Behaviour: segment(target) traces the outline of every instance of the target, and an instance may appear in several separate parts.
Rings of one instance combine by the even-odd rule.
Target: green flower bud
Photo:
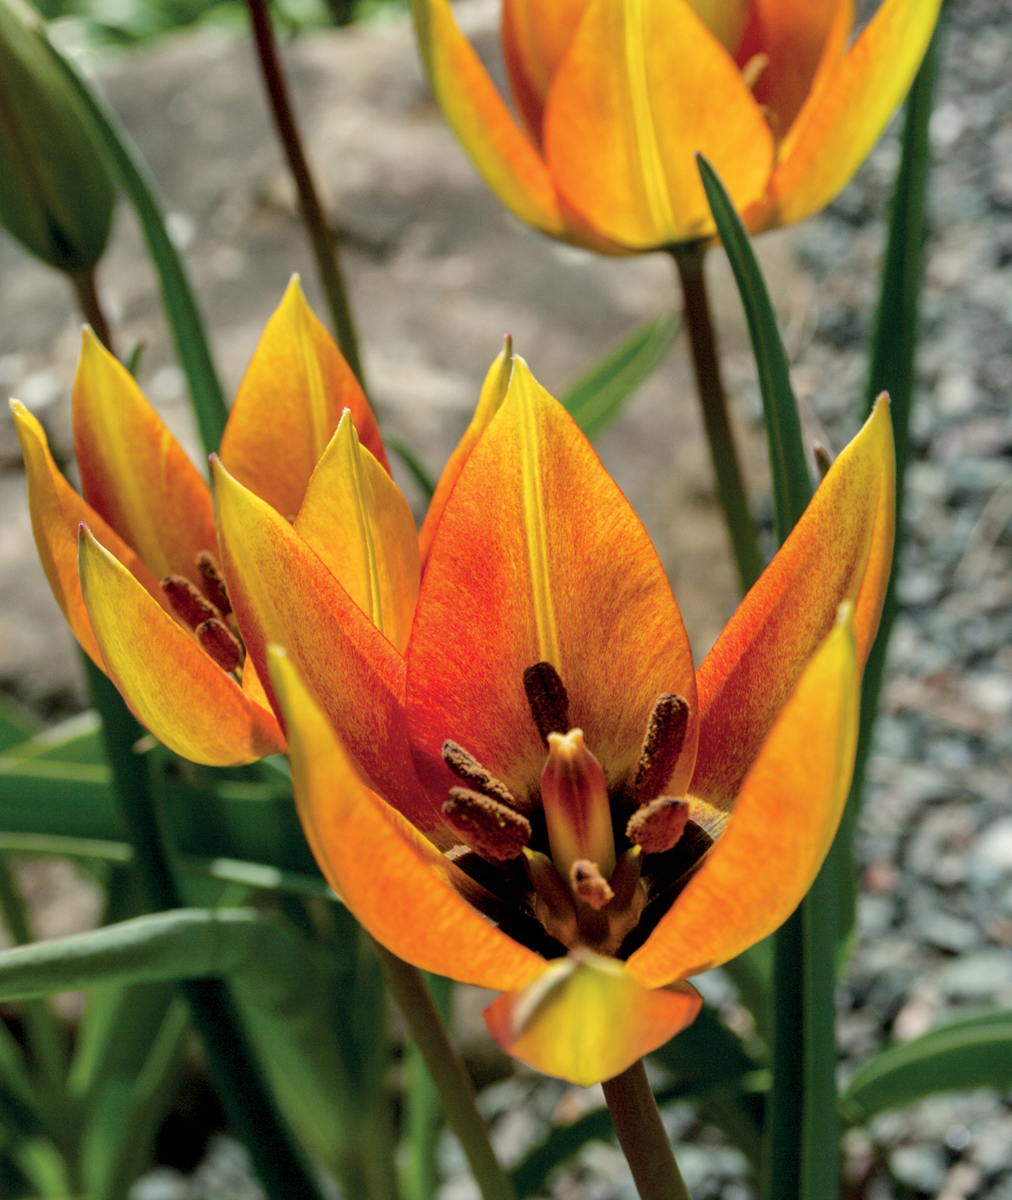
[[[39,30],[40,18],[18,0],[0,0],[0,223],[31,252],[50,265],[75,277],[90,274],[106,247],[115,198],[114,185],[90,118],[52,58]]]

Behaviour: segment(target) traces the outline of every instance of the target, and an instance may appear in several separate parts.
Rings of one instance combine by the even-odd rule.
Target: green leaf
[[[122,186],[135,210],[159,279],[163,301],[179,361],[186,376],[202,442],[207,453],[217,452],[227,420],[228,409],[193,293],[183,263],[168,235],[155,183],[129,136],[111,109],[102,101],[65,58],[47,41],[50,54],[91,118]]]
[[[431,500],[435,491],[436,483],[420,460],[404,440],[394,435],[384,435],[384,443],[387,448],[395,452],[407,468],[427,503]]]
[[[0,700],[0,753],[5,752],[31,738],[36,731],[36,727],[27,720],[8,703]]]
[[[841,1096],[840,1111],[843,1119],[849,1126],[862,1123],[884,1110],[902,1107],[939,1092],[987,1087],[1008,1091],[1012,1086],[1012,1011],[1003,1010],[938,1028],[914,1040],[887,1048],[859,1070]]]
[[[812,496],[812,486],[807,464],[796,400],[790,382],[790,370],[771,300],[744,225],[716,172],[702,154],[696,154],[697,164],[719,234],[734,274],[748,323],[758,372],[773,485],[775,524],[778,543],[782,544],[800,517]]]
[[[925,208],[930,159],[928,129],[933,103],[940,32],[937,27],[907,100],[900,166],[891,205],[888,239],[883,265],[876,322],[871,347],[871,363],[865,404],[867,414],[881,391],[889,392],[896,454],[896,535],[892,571],[876,638],[871,648],[863,676],[857,750],[851,787],[838,836],[838,926],[843,958],[854,926],[857,884],[851,849],[863,793],[864,779],[884,673],[887,648],[898,609],[895,592],[898,565],[902,542],[905,471],[909,453],[911,412],[924,239],[926,231]]]
[[[671,348],[681,323],[681,314],[664,314],[642,326],[616,350],[601,360],[559,399],[586,435],[591,439],[602,431],[616,416],[624,403],[661,363]]]

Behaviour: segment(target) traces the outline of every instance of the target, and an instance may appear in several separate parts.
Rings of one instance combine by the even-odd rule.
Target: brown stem
[[[703,262],[705,250],[693,247],[680,249],[674,256],[683,291],[685,318],[689,334],[694,368],[706,431],[718,485],[718,493],[728,530],[743,592],[747,591],[762,572],[764,565],[759,547],[756,527],[749,508],[733,434],[730,423],[706,289]]]
[[[80,309],[85,319],[89,323],[98,339],[110,352],[115,354],[110,328],[100,303],[97,292],[95,274],[93,270],[85,274],[70,276],[74,287]]]
[[[689,1194],[679,1169],[641,1059],[623,1073],[603,1083],[605,1098],[623,1151],[629,1164],[641,1200],[689,1200]]]
[[[247,0],[262,73],[278,133],[298,192],[300,207],[327,300],[339,346],[359,381],[364,382],[353,320],[339,262],[335,239],[327,223],[304,151],[269,15],[267,0]]]

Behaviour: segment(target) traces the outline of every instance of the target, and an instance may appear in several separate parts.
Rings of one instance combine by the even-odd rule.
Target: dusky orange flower
[[[712,162],[752,232],[801,220],[829,202],[861,164],[913,79],[936,21],[941,0],[885,0],[852,45],[855,0],[503,0],[501,43],[518,123],[453,17],[449,0],[412,0],[419,47],[435,97],[462,144],[493,191],[522,220],[555,237],[608,253],[641,252],[711,237],[715,229],[692,155],[699,150]]]
[[[24,406],[12,400],[12,409],[23,452],[34,536],[50,586],[81,646],[118,687],[135,716],[169,747],[194,762],[233,766],[284,750],[284,739],[250,662],[246,660],[218,564],[218,546],[210,488],[121,364],[86,329],[73,394],[74,444],[84,497],[75,492],[54,462],[43,428]],[[295,278],[265,330],[235,399],[220,452],[234,474],[290,520],[298,514],[318,461],[331,440],[343,412],[348,409],[382,471],[387,467],[382,443],[367,400],[336,346],[307,305]]]
[[[585,1085],[611,1077],[692,1021],[701,1002],[686,978],[727,960],[775,929],[800,902],[827,852],[844,804],[853,763],[860,673],[877,627],[893,546],[894,465],[888,406],[884,401],[829,471],[796,529],[732,618],[697,674],[671,587],[646,532],[572,420],[507,350],[492,368],[471,438],[454,461],[428,555],[404,650],[380,628],[398,588],[388,563],[411,559],[414,534],[390,520],[391,496],[345,486],[357,531],[338,563],[216,463],[214,472],[222,567],[250,656],[286,726],[296,799],[308,840],[327,879],[362,924],[393,952],[422,968],[504,993],[485,1013],[490,1029],[504,1049],[548,1073]],[[346,478],[356,476],[351,436]]]

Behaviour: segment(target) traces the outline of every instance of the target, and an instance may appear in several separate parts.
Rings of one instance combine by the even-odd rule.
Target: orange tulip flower
[[[411,0],[421,52],[436,100],[485,181],[517,216],[549,235],[608,253],[641,252],[711,237],[715,229],[692,155],[700,150],[715,167],[752,232],[800,220],[828,203],[856,171],[912,82],[937,18],[941,0],[885,0],[853,44],[854,0],[503,0],[501,47],[522,130],[454,20],[449,0]]]
[[[72,398],[75,453],[84,493],[78,496],[56,466],[40,423],[16,400],[11,405],[24,456],[33,529],[42,563],[56,598],[84,651],[113,680],[136,717],[170,748],[192,761],[213,765],[239,765],[284,750],[284,738],[239,638],[218,563],[218,542],[209,487],[124,368],[86,329]],[[233,405],[221,447],[221,458],[242,481],[288,518],[298,513],[313,471],[345,410],[350,410],[365,442],[386,468],[382,443],[368,403],[349,367],[305,301],[295,278],[262,337]]]
[[[417,600],[395,565],[415,562],[414,532],[395,517],[400,504],[348,432],[344,462],[326,479],[322,460],[295,527],[216,463],[215,492],[223,570],[250,656],[286,725],[296,799],[308,840],[327,879],[364,926],[395,954],[427,970],[504,993],[485,1013],[491,1032],[508,1052],[552,1075],[585,1085],[614,1076],[693,1020],[701,1000],[686,978],[727,960],[774,930],[801,901],[828,850],[847,795],[854,754],[860,673],[878,624],[892,551],[894,494],[891,428],[885,400],[832,467],[792,535],[742,603],[697,674],[678,609],[656,552],[636,516],[568,415],[507,352],[493,366],[472,432],[452,463]],[[339,509],[343,516],[342,552],[325,557],[319,531]],[[390,613],[414,610],[405,642],[388,634]]]

